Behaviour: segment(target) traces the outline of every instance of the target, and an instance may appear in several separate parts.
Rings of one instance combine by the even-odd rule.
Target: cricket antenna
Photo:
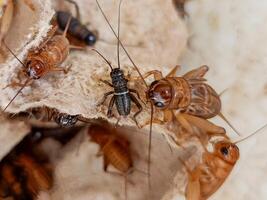
[[[218,116],[219,116],[233,129],[236,133],[237,135],[241,136],[241,134],[240,134],[238,130],[237,132],[237,130],[227,119],[220,111],[218,114]]]
[[[237,132],[237,130],[228,120],[222,113],[223,112],[219,112],[218,115],[219,116],[233,129],[231,130],[234,130],[237,135],[241,136],[241,134],[240,134],[238,130]],[[219,95],[220,98],[228,89],[229,88],[227,88],[223,90]]]
[[[111,69],[112,72],[113,69],[110,63],[99,51],[95,49],[90,49],[94,51],[104,59],[102,60],[105,60],[107,64],[108,64]]]
[[[152,126],[154,110],[153,108],[153,104],[151,102],[151,115],[150,122],[149,137],[148,153],[148,188],[150,193],[151,189],[151,178],[150,180],[151,173],[150,175],[151,168],[150,163],[151,165],[151,151],[152,147],[151,149],[152,145]]]
[[[127,200],[127,179],[128,177],[126,173],[124,176],[125,179],[124,184],[124,190],[125,200]]]
[[[8,46],[4,40],[3,39],[3,43],[5,46],[9,51],[16,59],[17,61],[18,59],[19,63],[23,65],[23,67],[27,68],[27,67],[15,54]]]
[[[78,4],[74,1],[72,0],[64,0],[74,5],[75,7],[76,14],[76,18],[80,21],[80,13]]]
[[[4,109],[3,112],[7,111],[6,110],[15,99],[22,90],[24,89],[31,79],[32,78],[28,78],[22,86],[18,91],[16,94],[7,105]],[[16,59],[16,61],[17,59],[22,66],[23,64],[23,67],[27,68],[27,67],[15,54],[8,46],[4,40],[3,39],[3,43],[5,46],[9,51]]]
[[[62,37],[66,37],[67,32],[69,28],[72,17],[71,14],[68,19],[68,21],[64,31],[62,35],[64,36]]]
[[[4,113],[6,110],[15,99],[22,90],[24,89],[31,79],[32,78],[28,78],[22,86],[18,91],[16,94],[10,101],[6,106],[3,111]]]
[[[120,68],[120,60],[119,53],[120,45],[120,41],[119,43],[120,39],[119,40],[120,36],[120,14],[121,8],[122,0],[120,0],[119,4],[118,17],[118,33],[117,48],[117,52],[118,66],[119,70]]]
[[[267,124],[264,125],[260,128],[251,134],[250,134],[247,136],[233,143],[235,144],[239,143],[257,134],[262,130],[267,127]]]
[[[118,41],[126,54],[129,59],[138,73],[147,88],[148,88],[148,86],[146,82],[138,68],[130,56],[128,52],[121,41],[120,40],[117,35],[115,31],[111,25],[103,10],[100,5],[98,1],[99,0],[96,0],[97,5],[106,21],[112,31],[114,35],[118,40]]]

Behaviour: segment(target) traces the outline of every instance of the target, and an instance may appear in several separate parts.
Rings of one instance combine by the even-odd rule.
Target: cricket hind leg
[[[138,111],[134,114],[133,119],[137,126],[137,127],[141,128],[138,123],[136,117],[142,112],[143,108],[141,104],[140,104],[138,100],[134,95],[130,93],[130,97],[133,102],[134,102],[138,109]]]
[[[166,123],[171,122],[173,119],[172,111],[168,110],[165,110],[163,111],[164,115],[163,119],[158,119],[160,118],[153,117],[152,123],[153,123],[161,125],[166,125]],[[142,129],[145,125],[146,126],[150,124],[150,120],[147,120],[141,127]]]
[[[66,67],[51,66],[50,71],[53,72],[64,72],[62,73],[67,74],[70,70],[72,66],[71,64]]]
[[[204,66],[201,66],[198,68],[190,71],[183,75],[183,78],[188,79],[199,79],[203,78],[205,74],[206,74],[209,69],[210,68],[206,65],[202,65]]]
[[[180,65],[176,65],[166,76],[167,77],[175,77],[175,76],[177,72],[177,71],[181,69],[181,66]]]
[[[152,123],[153,123],[161,125],[165,125],[165,121],[164,121],[161,119],[157,118],[153,118]],[[147,120],[145,123],[140,126],[142,128],[150,124],[150,120]]]
[[[129,90],[131,93],[135,93],[140,101],[142,101],[143,104],[145,104],[143,100],[142,100],[138,91],[134,89],[129,89]]]
[[[188,181],[185,192],[186,199],[191,200],[198,200],[202,199],[201,196],[200,178],[200,174],[201,172],[199,167],[197,165],[195,169],[191,170],[187,164],[181,159],[179,158],[180,161],[185,168],[187,172],[188,176]]]
[[[226,138],[227,140],[228,138],[228,137],[224,128],[216,125],[206,119],[201,119],[203,118],[198,117],[183,113],[184,114],[179,114],[182,115],[184,119],[185,119],[191,124],[201,130],[205,132],[209,137],[210,138],[214,136],[221,136]]]
[[[191,137],[196,137],[202,146],[205,152],[208,152],[206,146],[212,137],[219,136],[217,137],[222,137],[228,140],[229,140],[229,138],[226,134],[226,132],[224,128],[216,125],[212,123],[206,119],[204,119],[194,116],[186,114],[182,114],[185,119],[194,127],[194,131],[192,135],[191,133]]]
[[[54,25],[50,31],[49,31],[45,40],[44,39],[44,43],[43,41],[39,47],[37,47],[37,51],[38,51],[44,48],[46,45],[52,38],[56,33],[56,32],[58,28],[58,27],[56,24],[55,27]]]
[[[112,110],[115,103],[115,96],[113,96],[110,101],[108,107],[107,117],[109,118],[113,117]]]
[[[114,94],[114,91],[110,91],[110,92],[105,93],[102,99],[97,105],[98,106],[102,105],[106,100],[108,96]]]
[[[153,75],[155,80],[159,80],[163,78],[163,75],[161,71],[157,70],[151,70],[153,71],[146,72],[143,76],[144,80],[145,79],[150,76]],[[136,81],[141,80],[139,79],[143,79],[142,78],[138,76],[139,77],[132,77],[131,80]]]

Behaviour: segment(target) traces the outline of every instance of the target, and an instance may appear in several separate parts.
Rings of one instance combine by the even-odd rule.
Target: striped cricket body
[[[116,68],[111,71],[110,75],[112,79],[112,83],[114,90],[114,97],[117,110],[120,115],[125,116],[129,115],[129,114],[131,110],[131,97],[129,93],[129,90],[127,85],[127,81],[128,81],[124,76],[123,71],[118,68]],[[108,113],[108,115],[109,117],[111,113]]]
[[[95,49],[91,49],[93,50],[103,58],[109,66],[111,70],[110,75],[112,82],[111,84],[110,82],[105,80],[100,80],[104,83],[108,85],[114,89],[115,90],[105,93],[103,98],[99,105],[103,104],[109,95],[113,95],[109,103],[107,115],[109,118],[113,116],[112,111],[114,105],[115,103],[119,115],[125,117],[129,115],[131,110],[131,102],[132,102],[137,106],[138,110],[135,114],[134,113],[133,119],[137,126],[138,126],[138,121],[137,123],[136,117],[142,110],[142,106],[138,100],[140,98],[139,94],[136,90],[128,88],[128,83],[127,85],[128,80],[125,78],[124,73],[120,68],[119,56],[118,57],[118,66],[117,68],[113,68],[109,61],[98,51]],[[137,95],[138,99],[132,94],[134,93]],[[119,51],[118,54],[119,55]]]

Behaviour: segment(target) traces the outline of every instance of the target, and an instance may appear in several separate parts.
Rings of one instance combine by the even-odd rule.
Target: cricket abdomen
[[[124,116],[126,116],[130,114],[131,108],[131,101],[129,93],[129,91],[125,92],[124,94],[120,94],[115,96],[115,102],[119,115]]]
[[[116,141],[114,141],[104,148],[104,155],[106,158],[109,164],[110,164],[121,172],[126,173],[132,166],[132,162],[130,152],[126,149],[122,147],[120,143],[115,140]]]

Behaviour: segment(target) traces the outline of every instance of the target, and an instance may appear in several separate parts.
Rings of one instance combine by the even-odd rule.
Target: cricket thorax
[[[120,91],[123,90],[127,89],[127,79],[125,79],[124,74],[122,70],[118,68],[116,68],[112,70],[110,74],[112,80],[112,84],[114,87],[115,92],[116,92],[118,91],[116,90],[121,90],[119,91],[117,92],[122,92]]]
[[[186,82],[183,78],[176,78],[171,77],[163,79],[156,81],[152,83],[148,92],[148,96],[155,106],[161,109],[178,109],[183,108],[189,105],[191,96],[190,93],[190,88]]]

